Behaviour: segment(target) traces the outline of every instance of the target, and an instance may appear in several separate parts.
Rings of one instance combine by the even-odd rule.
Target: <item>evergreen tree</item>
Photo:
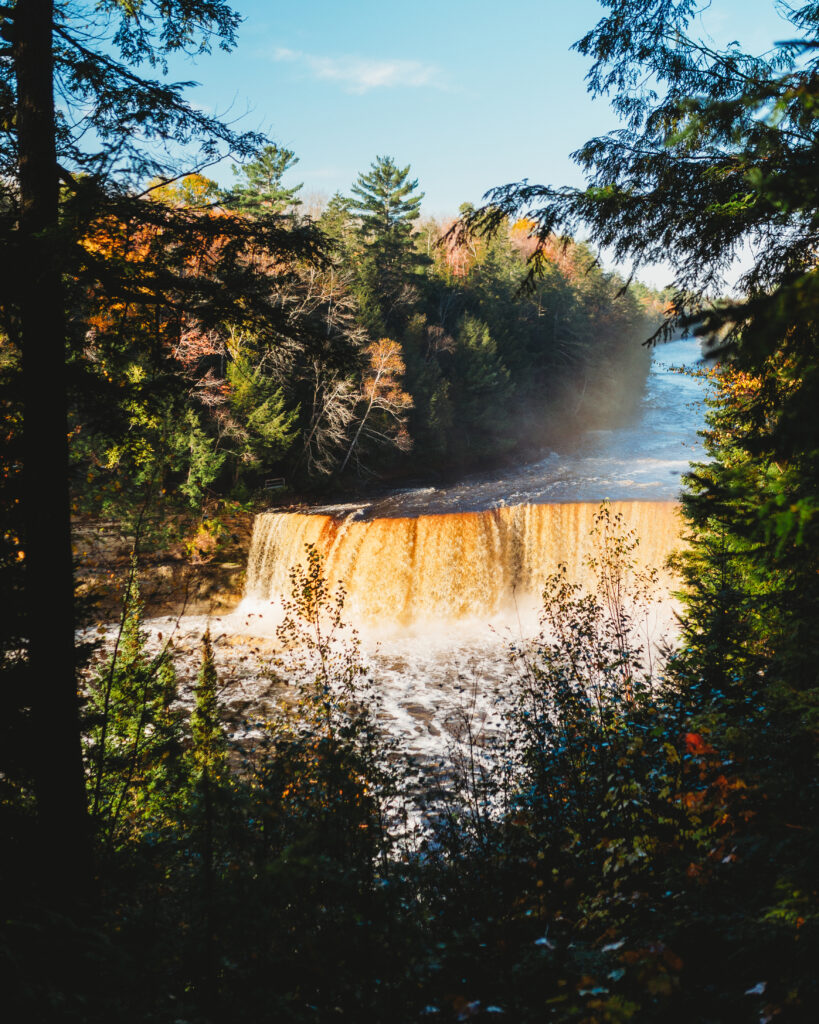
[[[360,280],[359,297],[363,307],[372,306],[368,327],[380,332],[391,328],[400,321],[407,298],[403,292],[415,269],[425,262],[415,251],[412,239],[412,226],[419,216],[423,193],[417,193],[418,181],[409,179],[410,166],[399,168],[391,157],[379,155],[367,173],[361,173],[352,188],[353,199],[350,209],[359,219],[361,237],[365,247],[366,259]]]
[[[370,241],[383,240],[399,243],[406,242],[410,235],[413,221],[418,220],[423,193],[415,194],[418,186],[418,180],[409,180],[409,165],[402,169],[397,166],[392,157],[378,156],[368,173],[361,173],[351,190],[354,196],[352,210],[360,217],[362,230]]]
[[[150,307],[154,324],[159,310],[171,306],[178,331],[187,315],[210,327],[242,296],[243,317],[265,305],[264,321],[293,333],[278,304],[259,292],[259,274],[241,256],[252,237],[259,249],[288,261],[295,251],[318,253],[315,231],[294,233],[264,219],[213,217],[151,201],[143,185],[152,178],[168,181],[187,168],[232,154],[239,159],[252,157],[267,140],[256,133],[240,133],[185,101],[183,86],[161,79],[169,59],[233,47],[240,18],[223,0],[123,3],[56,3],[52,0],[19,0],[0,9],[0,28],[4,42],[0,73],[0,114],[8,129],[0,135],[0,158],[8,186],[9,209],[0,226],[0,247],[12,272],[4,275],[0,292],[0,317],[20,355],[16,385],[22,401],[22,508],[25,525],[24,587],[26,654],[30,681],[25,690],[47,757],[35,758],[35,788],[41,837],[36,849],[45,859],[39,874],[65,895],[75,889],[90,863],[77,694],[68,454],[69,384],[79,384],[89,324],[77,310],[91,296],[111,309]],[[182,256],[206,237],[219,240],[219,274],[206,257],[186,266]],[[101,247],[87,240],[105,224],[124,246]],[[138,286],[126,251],[145,254]],[[159,358],[167,352],[157,335],[150,350]],[[67,366],[70,357],[77,361],[69,377]]]
[[[455,364],[459,371],[456,398],[458,409],[456,428],[462,437],[466,448],[485,449],[488,444],[491,448],[503,443],[504,434],[508,439],[508,430],[504,422],[507,402],[513,391],[509,372],[498,354],[496,345],[486,323],[467,313],[460,322],[456,336]]]
[[[201,646],[201,660],[195,690],[195,703],[191,718],[192,747],[190,755],[193,768],[200,779],[219,780],[226,766],[227,758],[226,739],[221,725],[218,701],[219,684],[209,629],[203,634]]]
[[[189,408],[184,411],[167,440],[170,467],[184,475],[177,491],[193,506],[200,504],[204,493],[217,477],[226,458],[225,453],[218,451],[216,441],[203,427],[195,409]]]
[[[299,409],[288,409],[283,389],[270,377],[266,375],[262,365],[254,366],[250,357],[238,348],[227,368],[227,377],[231,387],[230,407],[239,425],[239,448],[236,461],[238,478],[241,467],[253,470],[265,469],[282,458],[296,441]]]
[[[221,726],[217,695],[218,680],[209,628],[202,637],[200,666],[195,691],[195,706],[190,720],[192,744],[189,756],[192,770],[195,801],[194,808],[201,832],[202,848],[202,894],[203,898],[201,987],[208,999],[215,998],[217,981],[215,919],[216,855],[216,830],[220,815],[225,810],[224,801],[226,791],[223,784],[227,763],[227,750],[226,739]]]
[[[343,252],[350,247],[353,234],[353,200],[337,191],[330,199],[319,221],[320,228]]]
[[[287,187],[282,184],[283,175],[298,163],[298,159],[291,150],[269,143],[257,153],[254,159],[233,170],[234,175],[240,178],[240,183],[228,194],[227,205],[246,213],[257,215],[282,214],[300,205],[301,201],[298,196],[303,184]]]
[[[181,755],[181,718],[174,705],[178,696],[178,685],[170,651],[166,650],[152,658],[147,649],[147,636],[143,627],[143,605],[139,592],[136,567],[134,563],[124,596],[122,624],[115,652],[99,669],[89,695],[87,715],[90,727],[86,749],[91,796],[92,815],[100,834],[110,844],[116,844],[124,834],[131,836],[159,828],[174,813],[174,804],[182,789],[183,779]]]

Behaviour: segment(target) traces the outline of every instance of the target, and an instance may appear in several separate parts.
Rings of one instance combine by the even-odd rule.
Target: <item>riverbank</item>
[[[163,538],[156,538],[136,544],[136,533],[121,522],[81,520],[73,525],[73,538],[79,617],[80,625],[119,619],[122,608],[122,592],[133,562],[136,568],[141,600],[148,615],[223,615],[235,609],[242,598],[254,511],[181,522],[177,516]]]

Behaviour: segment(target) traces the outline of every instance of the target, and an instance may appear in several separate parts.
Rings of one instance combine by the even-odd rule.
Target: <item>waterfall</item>
[[[592,502],[517,505],[480,511],[365,520],[334,515],[291,512],[261,514],[256,517],[249,556],[244,607],[260,609],[289,593],[289,570],[305,561],[305,544],[313,544],[323,557],[326,577],[333,584],[342,583],[347,593],[346,607],[352,621],[363,626],[396,627],[423,626],[468,619],[485,620],[528,602],[536,601],[545,577],[565,562],[570,578],[583,583],[589,573],[584,561],[595,551],[591,533],[599,504]],[[662,570],[667,556],[681,541],[677,503],[668,501],[613,501],[611,508],[640,539],[637,563]]]

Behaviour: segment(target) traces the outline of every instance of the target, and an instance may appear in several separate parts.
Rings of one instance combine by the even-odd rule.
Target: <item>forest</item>
[[[761,57],[699,37],[695,0],[603,0],[604,15],[574,47],[589,61],[588,90],[609,100],[622,126],[575,152],[585,186],[506,184],[442,221],[426,218],[412,166],[378,154],[344,193],[310,203],[296,183],[296,153],[209,114],[163,75],[170,57],[239,49],[241,16],[223,0],[10,1],[0,6],[0,400],[3,406],[0,664],[0,946],[7,1020],[40,1022],[421,1021],[815,1021],[817,1014],[817,667],[819,655],[819,383],[816,171],[819,100],[819,3],[782,7],[789,36]],[[625,419],[640,399],[653,344],[686,330],[713,342],[704,457],[686,472],[681,502],[686,544],[676,553],[678,637],[656,655],[636,627],[656,597],[656,573],[638,566],[639,539],[605,503],[596,515],[591,590],[554,568],[543,587],[541,632],[510,650],[498,731],[486,736],[467,713],[453,754],[430,775],[380,727],[380,687],[315,547],[293,570],[275,655],[261,666],[289,695],[270,718],[228,719],[210,629],[204,628],[193,674],[170,636],[151,647],[139,561],[158,548],[218,529],[219,516],[300,500],[356,495],[410,480],[428,482],[535,456],[578,430]],[[115,519],[135,540],[132,560],[117,568],[118,628],[89,630],[107,614],[77,590],[76,532]],[[641,267],[665,261],[673,268],[674,285],[660,293],[639,283]],[[724,285],[736,255],[752,252],[735,290]],[[599,251],[635,269],[631,280],[605,269]],[[233,167],[230,186],[204,173],[221,160]]]
[[[637,399],[648,356],[638,343],[662,322],[662,296],[603,271],[588,246],[555,237],[545,271],[527,295],[520,294],[535,245],[524,217],[490,238],[460,244],[446,238],[453,222],[420,221],[418,184],[389,157],[379,157],[345,197],[337,193],[320,209],[302,212],[298,186],[285,188],[281,177],[297,162],[293,153],[268,143],[236,171],[236,189],[227,192],[198,173],[147,188],[154,224],[118,220],[116,213],[91,219],[78,245],[97,259],[124,263],[130,274],[166,274],[171,291],[158,296],[111,295],[104,287],[80,288],[71,318],[86,328],[82,349],[71,356],[77,382],[69,410],[71,472],[81,513],[118,516],[155,496],[174,495],[164,503],[196,511],[209,501],[252,501],[269,477],[284,479],[291,495],[372,485],[417,473],[444,475],[543,446],[570,423],[607,422]],[[246,310],[232,305],[206,324],[175,290],[192,276],[210,293],[223,286],[226,237],[219,232],[225,220],[244,222],[241,231],[276,230],[279,252],[255,237],[235,242],[236,271],[268,310],[258,322],[246,322]],[[168,249],[166,218],[181,217],[192,234]],[[104,420],[98,416],[101,389],[106,392]],[[5,371],[15,373],[11,355]]]

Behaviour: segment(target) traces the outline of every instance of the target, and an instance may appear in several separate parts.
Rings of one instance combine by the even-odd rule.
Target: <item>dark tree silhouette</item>
[[[223,0],[153,0],[140,4],[81,2],[56,6],[52,0],[22,0],[0,8],[0,33],[6,42],[0,63],[0,105],[7,130],[0,140],[0,162],[8,184],[3,187],[0,244],[9,269],[0,286],[0,323],[17,351],[22,409],[22,559],[28,682],[25,695],[39,749],[32,758],[41,842],[48,861],[47,876],[58,891],[80,877],[89,861],[76,680],[67,432],[69,393],[66,364],[73,353],[72,380],[75,387],[86,330],[78,297],[93,292],[97,302],[123,301],[174,313],[181,327],[185,318],[203,330],[226,319],[241,300],[243,320],[294,336],[304,328],[285,313],[248,252],[263,253],[281,267],[291,256],[314,262],[320,259],[319,233],[309,228],[298,231],[271,215],[251,219],[223,215],[151,201],[149,180],[167,182],[224,157],[251,159],[268,140],[256,133],[240,133],[190,105],[183,96],[185,84],[146,77],[145,68],[165,72],[168,56],[232,48],[240,18]],[[121,253],[81,244],[100,225],[117,226],[118,237],[138,239],[144,250],[138,283]],[[190,273],[189,251],[205,252],[199,273]]]

